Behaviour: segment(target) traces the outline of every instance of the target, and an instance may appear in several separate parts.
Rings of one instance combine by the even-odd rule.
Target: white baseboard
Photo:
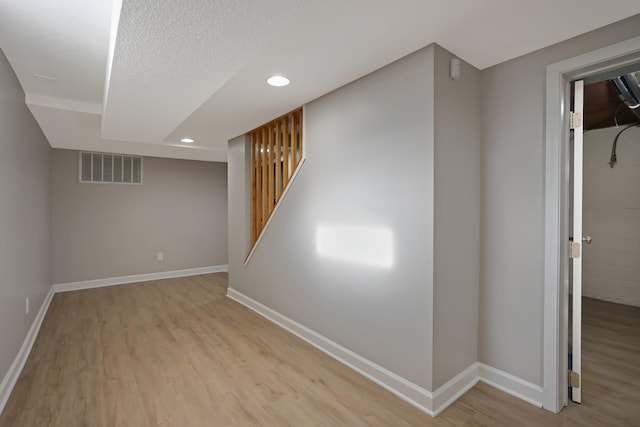
[[[436,416],[457,400],[460,397],[478,383],[479,379],[479,363],[475,362],[446,383],[433,392],[433,396],[434,416]]]
[[[445,384],[433,392],[427,390],[370,361],[323,336],[241,293],[233,288],[229,288],[227,293],[228,297],[245,306],[290,332],[342,363],[373,381],[419,409],[435,417],[480,381],[484,382],[511,395],[541,408],[543,392],[541,387],[500,370],[478,362],[473,363]]]
[[[480,380],[494,387],[520,399],[538,407],[542,407],[543,393],[542,387],[500,370],[484,364],[479,363],[479,372]]]
[[[55,292],[52,286],[46,296],[27,334],[19,351],[0,384],[0,412],[1,414],[17,381],[20,375],[32,348],[44,318]]]
[[[411,382],[338,344],[308,328],[229,287],[227,294],[228,297],[240,303],[302,339],[340,362],[363,375],[417,408],[435,417],[475,385],[478,381],[482,381],[498,389],[538,407],[542,407],[543,389],[539,386],[487,365],[477,362],[469,366],[433,393]],[[36,338],[48,308],[55,293],[114,285],[227,271],[226,265],[129,276],[52,285],[36,316],[18,353],[0,385],[0,412],[1,414],[25,364]]]
[[[157,280],[173,278],[228,271],[228,265],[221,265],[217,266],[212,266],[188,269],[143,274],[91,280],[65,283],[55,284],[53,286],[55,292],[63,292],[94,288],[117,285]]]
[[[77,282],[57,284],[52,285],[44,300],[32,325],[28,332],[18,353],[2,381],[0,384],[0,412],[1,414],[24,366],[32,348],[46,313],[53,297],[56,293],[115,285],[189,276],[219,272],[224,272],[228,271],[228,265],[222,265],[218,266],[214,266],[145,274],[118,277]]]
[[[227,293],[228,297],[252,310],[300,338],[347,366],[363,375],[422,411],[434,416],[432,393],[425,389],[374,363],[304,326],[241,293],[233,288],[229,288]]]

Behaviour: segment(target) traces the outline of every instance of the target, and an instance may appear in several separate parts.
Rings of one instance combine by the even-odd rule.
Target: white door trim
[[[546,71],[545,184],[545,231],[544,254],[544,318],[543,407],[554,412],[559,412],[567,403],[567,337],[568,263],[563,259],[567,258],[568,232],[568,150],[568,124],[567,119],[569,104],[568,83],[572,80],[623,66],[640,60],[640,36],[622,42],[549,65]]]

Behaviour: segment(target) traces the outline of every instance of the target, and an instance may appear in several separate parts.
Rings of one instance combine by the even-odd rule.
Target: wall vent
[[[140,186],[143,182],[143,158],[138,156],[89,152],[79,152],[79,182],[84,183],[132,184]]]

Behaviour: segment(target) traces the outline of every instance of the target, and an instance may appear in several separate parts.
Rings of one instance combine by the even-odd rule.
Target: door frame
[[[640,36],[549,65],[546,70],[545,170],[544,269],[543,407],[557,414],[567,403],[568,397],[567,364],[568,340],[568,270],[570,266],[568,255],[569,230],[568,226],[569,210],[569,127],[568,119],[570,104],[569,84],[573,80],[577,80],[640,61]]]

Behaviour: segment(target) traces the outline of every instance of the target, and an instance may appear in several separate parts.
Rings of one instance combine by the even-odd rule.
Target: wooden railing
[[[298,108],[260,127],[249,132],[251,139],[251,246],[254,246],[288,185],[302,158],[303,147],[302,134],[302,108]]]

